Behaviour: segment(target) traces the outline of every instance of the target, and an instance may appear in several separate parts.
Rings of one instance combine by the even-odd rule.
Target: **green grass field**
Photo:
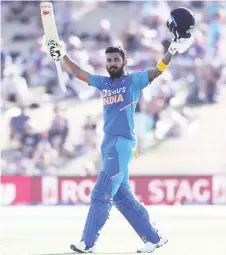
[[[68,246],[72,243],[76,243],[80,238],[88,207],[79,206],[51,207],[38,207],[0,207],[0,255],[7,255],[62,254],[72,254]],[[155,207],[149,208],[150,214],[156,221],[158,226],[164,234],[168,237],[169,241],[165,246],[155,251],[154,254],[159,255],[226,255],[226,244],[225,240],[226,234],[226,207],[204,206],[191,206]],[[98,245],[98,251],[102,254],[133,254],[142,243],[133,230],[115,208],[113,208],[110,220],[106,224],[101,234]]]

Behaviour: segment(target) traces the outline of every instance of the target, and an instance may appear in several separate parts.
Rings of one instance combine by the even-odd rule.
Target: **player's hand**
[[[66,54],[65,47],[65,45],[63,41],[60,41],[60,43],[58,43],[53,40],[49,39],[44,36],[43,39],[43,44],[46,51],[49,54],[53,61],[61,61]]]
[[[175,41],[172,41],[168,49],[169,53],[171,53],[173,56],[177,51],[180,55],[181,54],[188,50],[188,48],[192,45],[193,41],[193,36],[189,37],[191,38],[187,38],[175,39]]]

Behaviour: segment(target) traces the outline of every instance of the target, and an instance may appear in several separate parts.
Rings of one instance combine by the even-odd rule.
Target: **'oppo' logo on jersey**
[[[118,88],[114,90],[108,90],[106,89],[102,90],[103,94],[103,97],[109,97],[113,95],[116,95],[121,93],[125,93],[126,91],[126,87],[121,87],[123,88]]]

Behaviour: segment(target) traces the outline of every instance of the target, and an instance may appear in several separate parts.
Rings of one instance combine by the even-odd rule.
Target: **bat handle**
[[[63,74],[60,63],[58,60],[57,62],[55,62],[58,75],[60,87],[62,91],[63,92],[65,93],[66,92],[66,88],[63,78]]]

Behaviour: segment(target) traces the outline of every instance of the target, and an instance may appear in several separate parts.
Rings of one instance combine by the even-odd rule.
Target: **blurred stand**
[[[95,175],[100,171],[101,165],[99,148],[102,136],[101,96],[99,91],[84,85],[65,70],[65,81],[67,85],[67,93],[63,96],[59,90],[56,71],[54,64],[41,47],[41,39],[43,32],[39,10],[39,2],[1,1],[2,10],[1,67],[1,88],[2,150],[1,167],[3,175],[55,175],[64,173],[64,169],[70,168],[70,174],[77,175]],[[195,40],[194,44],[185,54],[176,56],[167,71],[144,90],[136,109],[135,120],[139,150],[141,154],[170,138],[177,138],[184,134],[194,119],[192,109],[201,105],[205,107],[218,102],[218,97],[226,81],[226,52],[223,48],[226,44],[226,2],[183,1],[183,5],[193,10],[196,16],[197,24],[194,34]],[[146,2],[138,1],[103,1],[99,2],[93,1],[88,5],[86,1],[74,2],[65,2],[56,1],[54,5],[58,30],[61,38],[67,45],[68,54],[84,68],[91,72],[106,74],[104,63],[104,51],[106,47],[112,44],[122,45],[128,52],[128,72],[137,71],[156,65],[157,60],[164,54],[168,47],[166,28],[165,22],[171,9],[177,7],[177,2],[150,1]]]

